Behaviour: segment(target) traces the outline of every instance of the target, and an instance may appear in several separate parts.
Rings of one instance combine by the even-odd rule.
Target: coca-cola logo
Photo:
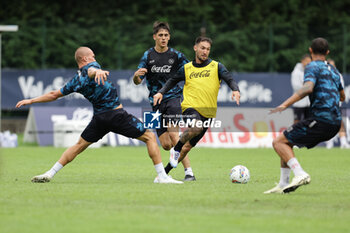
[[[190,79],[195,78],[200,78],[209,77],[210,75],[210,70],[204,70],[200,72],[194,72],[190,73],[189,79],[190,77]]]
[[[171,71],[171,67],[173,66],[167,65],[165,65],[161,67],[157,67],[156,65],[153,65],[151,69],[151,72],[156,73],[170,73]]]

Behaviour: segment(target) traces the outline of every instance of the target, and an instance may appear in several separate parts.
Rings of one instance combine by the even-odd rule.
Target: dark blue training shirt
[[[144,54],[137,68],[147,68],[147,75],[139,77],[143,80],[146,77],[146,83],[149,90],[149,100],[152,106],[153,104],[153,96],[162,88],[166,81],[176,74],[177,70],[185,64],[189,62],[185,56],[180,52],[172,48],[168,48],[166,52],[162,53],[158,53],[154,48],[149,48]],[[163,95],[162,103],[170,99],[182,96],[182,87],[177,85]]]
[[[111,81],[107,80],[102,86],[102,84],[98,85],[93,78],[88,78],[88,69],[91,67],[98,69],[101,69],[100,65],[96,62],[91,62],[78,70],[77,74],[67,83],[60,90],[63,95],[67,95],[74,92],[77,92],[83,95],[88,101],[92,103],[94,111],[94,114],[97,114],[111,110],[115,108],[120,105],[119,99],[116,88]]]
[[[330,124],[341,124],[341,113],[339,105],[340,97],[339,91],[344,90],[340,80],[340,74],[336,68],[329,64],[325,61],[318,61],[313,61],[306,66],[304,74],[304,82],[310,81],[315,84],[313,91],[309,96],[311,105],[310,106],[311,115],[316,119]]]

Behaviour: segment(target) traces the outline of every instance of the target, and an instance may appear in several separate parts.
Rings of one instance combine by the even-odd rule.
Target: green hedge
[[[335,60],[340,71],[345,72],[350,69],[349,59],[350,55],[350,15],[344,10],[350,8],[349,1],[338,0],[328,1],[277,0],[263,1],[242,0],[238,1],[217,0],[213,1],[184,0],[102,1],[34,1],[4,0],[0,8],[0,24],[19,24],[19,32],[2,34],[2,67],[34,69],[49,68],[75,68],[74,52],[77,47],[83,45],[90,46],[94,51],[99,62],[108,69],[135,69],[144,51],[154,44],[152,37],[152,25],[155,20],[167,20],[172,28],[170,45],[184,53],[189,59],[193,59],[193,45],[195,37],[201,34],[201,29],[214,40],[211,57],[222,62],[230,71],[245,72],[290,72],[301,56],[306,52],[311,40],[316,37],[324,37],[329,40],[331,51],[330,56]]]

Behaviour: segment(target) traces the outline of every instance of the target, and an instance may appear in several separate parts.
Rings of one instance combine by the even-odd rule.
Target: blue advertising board
[[[75,75],[76,70],[70,69],[29,70],[13,70],[3,69],[2,93],[2,109],[13,109],[18,101],[23,99],[36,97],[53,90],[59,89]],[[278,105],[293,93],[290,82],[290,74],[284,73],[236,73],[234,76],[241,90],[241,107],[266,107],[270,108]],[[137,86],[133,83],[132,78],[134,71],[128,70],[123,70],[119,71],[110,71],[110,78],[117,87],[121,102],[125,106],[139,107],[149,106],[148,97],[149,93],[145,83]],[[79,94],[72,94],[53,102],[36,104],[36,106],[90,106],[90,103]],[[224,81],[222,83],[218,97],[218,106],[235,106],[231,99],[231,91]],[[350,84],[350,75],[344,75],[345,85],[345,91],[347,98],[343,106],[349,108]]]
[[[59,89],[75,75],[76,70],[70,69],[26,70],[13,70],[3,69],[2,93],[2,108],[12,110],[19,100],[36,97],[51,91]],[[263,112],[267,109],[277,106],[292,94],[292,90],[290,80],[290,74],[284,73],[236,73],[234,76],[241,90],[241,102],[240,107],[236,109],[242,114],[246,114],[248,120],[249,113],[245,112],[244,108],[249,109],[254,108]],[[81,94],[71,94],[53,102],[45,103],[39,103],[32,106],[24,106],[24,110],[32,107],[31,121],[27,121],[27,128],[25,136],[31,138],[35,137],[37,142],[41,145],[52,145],[53,141],[53,126],[54,118],[61,115],[65,115],[68,120],[77,119],[78,115],[85,111],[79,110],[79,108],[91,110],[91,105]],[[145,83],[137,86],[133,83],[132,78],[134,71],[130,70],[123,70],[121,71],[111,71],[109,77],[116,86],[122,104],[136,116],[142,118],[142,111],[150,107],[148,99],[149,92]],[[236,105],[231,99],[231,92],[227,85],[223,82],[220,89],[218,97],[218,106],[223,108],[228,107],[236,107]],[[119,145],[138,145],[139,141],[116,136],[109,137],[110,144]],[[341,107],[350,109],[350,75],[344,75],[346,100]],[[348,117],[346,119],[346,126],[348,126]],[[31,122],[34,127],[29,127]],[[75,115],[77,111],[79,114]]]

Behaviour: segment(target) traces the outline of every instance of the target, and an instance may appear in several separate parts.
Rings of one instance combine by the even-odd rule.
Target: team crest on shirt
[[[151,64],[155,63],[155,60],[151,60],[150,59],[149,64]]]
[[[174,63],[174,59],[170,58],[168,61],[169,64],[173,64]]]

